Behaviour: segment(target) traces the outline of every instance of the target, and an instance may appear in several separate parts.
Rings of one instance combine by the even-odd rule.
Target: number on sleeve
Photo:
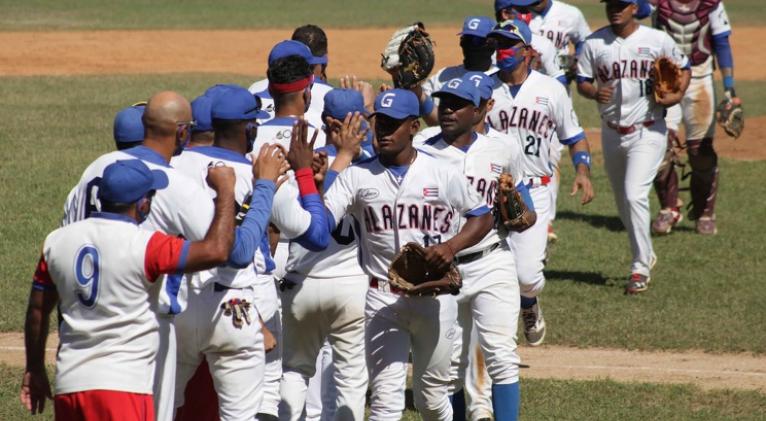
[[[89,244],[80,248],[76,256],[74,269],[77,284],[76,294],[81,304],[89,308],[94,307],[98,297],[99,288],[100,266],[100,258],[98,250]]]

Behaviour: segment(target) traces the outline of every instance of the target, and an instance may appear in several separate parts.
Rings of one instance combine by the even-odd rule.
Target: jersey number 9
[[[76,294],[81,304],[88,308],[93,308],[98,297],[99,287],[100,265],[100,258],[98,250],[89,244],[80,248],[75,259],[75,266],[74,268],[77,284]]]

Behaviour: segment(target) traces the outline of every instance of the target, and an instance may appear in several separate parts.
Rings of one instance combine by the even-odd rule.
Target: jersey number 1
[[[77,284],[76,294],[78,299],[85,307],[92,308],[95,304],[98,297],[99,288],[100,266],[100,258],[98,250],[89,244],[80,248],[75,259],[75,266],[74,268]]]
[[[639,82],[640,96],[648,96],[653,95],[653,83],[652,79],[648,79],[641,81],[640,79]]]
[[[526,145],[524,149],[525,154],[534,156],[539,158],[540,154],[540,150],[542,139],[537,137],[530,135],[526,139]]]

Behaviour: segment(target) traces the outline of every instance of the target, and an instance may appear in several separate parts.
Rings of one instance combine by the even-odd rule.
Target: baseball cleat
[[[651,279],[650,276],[644,275],[637,273],[633,273],[630,277],[626,286],[625,294],[630,295],[634,295],[643,292],[647,290]]]
[[[537,346],[541,345],[544,339],[546,331],[546,327],[542,312],[538,302],[528,309],[521,309],[521,314],[524,326],[524,332],[525,338],[529,346]]]
[[[653,232],[658,235],[668,235],[672,230],[683,218],[682,214],[676,209],[671,208],[661,209],[651,227]]]
[[[715,219],[714,217],[703,216],[696,220],[696,224],[695,228],[697,233],[703,235],[713,235],[717,234],[717,229]]]
[[[558,237],[554,230],[552,223],[548,223],[547,234],[547,240],[549,243],[553,243],[557,241]]]

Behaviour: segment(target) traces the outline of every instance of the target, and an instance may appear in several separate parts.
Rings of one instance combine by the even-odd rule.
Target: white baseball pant
[[[457,333],[456,328],[457,304],[454,295],[442,295],[435,297],[409,297],[395,294],[376,288],[369,288],[365,310],[366,320],[366,333],[367,363],[370,374],[371,397],[370,420],[400,420],[405,407],[405,392],[409,354],[412,349],[413,369],[412,382],[415,406],[424,420],[452,420],[452,408],[449,400],[450,364],[453,343]]]
[[[332,347],[326,339],[319,353],[316,363],[316,370],[314,375],[309,379],[308,388],[306,396],[306,421],[314,421],[327,420],[331,419],[336,412],[336,400],[338,395],[334,380],[334,369]]]
[[[175,408],[183,405],[186,384],[193,375],[204,357],[207,361],[219,401],[219,413],[221,421],[254,419],[260,404],[265,352],[263,338],[255,309],[250,309],[251,324],[246,323],[240,328],[235,327],[231,316],[224,315],[221,305],[231,299],[244,299],[251,303],[255,302],[255,293],[253,288],[215,290],[212,282],[201,289],[189,288],[189,308],[175,318],[176,331],[178,342],[177,350],[178,360],[175,395]]]
[[[279,420],[299,420],[305,409],[307,391],[309,380],[316,372],[317,358],[326,339],[332,347],[332,356],[335,369],[333,379],[337,392],[334,419],[345,420],[361,420],[364,416],[364,406],[367,387],[367,372],[365,362],[364,325],[364,306],[368,285],[368,276],[354,276],[331,279],[305,278],[282,290],[284,334],[283,341],[283,371],[280,387],[282,401],[279,407]],[[291,273],[285,277],[291,280]]]
[[[157,318],[160,338],[155,368],[155,374],[153,388],[153,394],[155,413],[156,421],[172,421],[174,417],[174,399],[176,376],[176,334],[173,315],[157,314]]]
[[[651,261],[655,258],[650,233],[651,222],[649,193],[666,149],[666,127],[664,121],[659,121],[647,128],[643,127],[630,134],[622,135],[602,123],[602,145],[605,167],[613,192],[620,218],[628,233],[632,254],[631,272],[650,276]]]
[[[518,382],[520,359],[516,351],[517,347],[516,341],[517,323],[520,309],[519,286],[516,276],[514,258],[506,243],[503,246],[483,257],[472,262],[458,265],[463,281],[463,286],[457,298],[458,306],[458,324],[459,334],[454,341],[451,372],[452,382],[450,389],[450,394],[460,391],[469,380],[465,380],[471,351],[471,337],[474,331],[485,356],[486,368],[491,380],[490,384],[509,384]],[[466,395],[476,389],[475,385],[466,388]],[[471,399],[466,396],[467,402]]]
[[[468,357],[468,364],[465,376],[465,383],[464,387],[467,416],[467,420],[476,421],[486,418],[493,419],[492,392],[492,381],[487,371],[485,360],[478,337],[477,330],[474,328],[471,333]]]
[[[507,238],[508,243],[515,259],[517,275],[520,286],[520,294],[529,298],[535,297],[541,293],[545,284],[545,278],[543,272],[546,255],[547,239],[547,228],[550,217],[551,196],[549,186],[536,184],[530,187],[529,191],[537,214],[537,220],[533,226],[522,232],[511,232]]]
[[[715,131],[715,95],[713,79],[712,75],[701,77],[692,77],[688,88],[680,104],[674,106],[667,109],[667,113],[665,120],[668,128],[677,131],[682,121],[685,122],[686,138],[689,139],[699,140],[705,138],[713,138]]]
[[[281,318],[280,303],[275,280],[271,275],[259,275],[258,283],[254,285],[255,295],[255,306],[266,327],[271,331],[277,342],[276,347],[265,355],[265,364],[262,389],[263,397],[258,412],[270,415],[277,416],[280,399],[279,385],[282,374],[283,331]]]

